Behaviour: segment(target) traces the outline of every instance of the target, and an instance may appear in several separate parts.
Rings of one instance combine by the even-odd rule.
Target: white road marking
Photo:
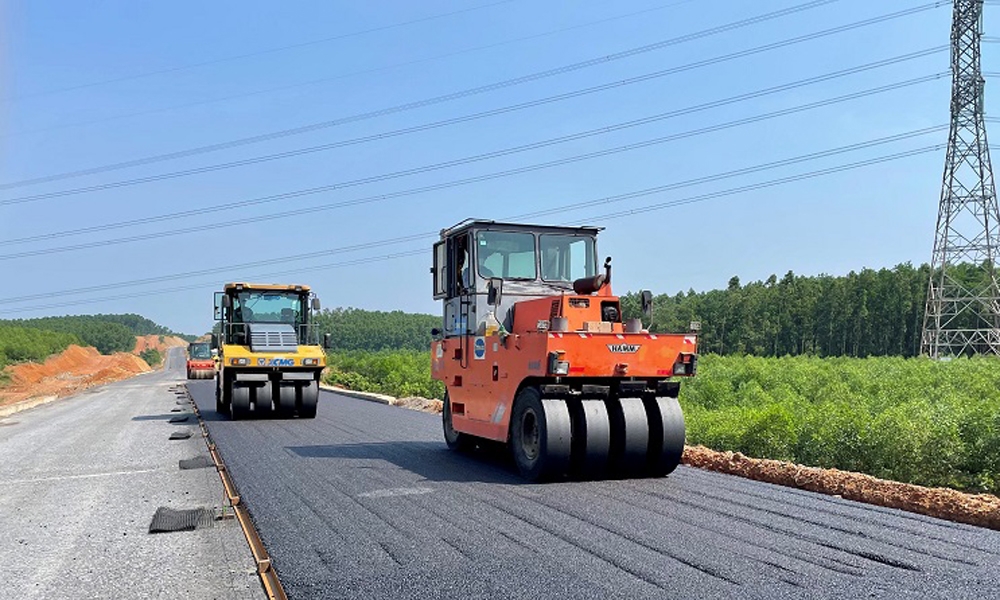
[[[0,481],[0,485],[30,483],[84,479],[113,476],[130,475],[149,473],[158,471],[161,469],[142,469],[140,470],[131,470],[86,474],[58,476]]]

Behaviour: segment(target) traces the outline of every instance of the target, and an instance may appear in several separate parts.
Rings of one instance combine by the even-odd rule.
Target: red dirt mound
[[[148,364],[136,355],[127,353],[118,353],[104,357],[95,348],[72,345],[59,354],[52,356],[43,363],[25,363],[6,368],[11,378],[11,384],[0,391],[0,406],[40,396],[66,396],[92,386],[120,380],[151,370]]]
[[[138,354],[147,349],[154,349],[164,354],[169,347],[187,347],[187,342],[177,336],[162,336],[162,342],[159,335],[136,336],[136,345],[132,352]]]

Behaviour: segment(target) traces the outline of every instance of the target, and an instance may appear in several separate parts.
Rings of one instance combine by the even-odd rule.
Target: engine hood
[[[288,324],[268,323],[251,323],[247,325],[249,333],[249,343],[252,352],[295,352],[298,346],[296,333],[294,327]]]

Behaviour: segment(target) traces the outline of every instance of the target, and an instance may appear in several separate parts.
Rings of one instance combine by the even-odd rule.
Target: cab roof
[[[591,226],[558,226],[505,222],[481,219],[466,219],[449,228],[440,231],[441,238],[449,237],[453,234],[472,229],[493,229],[511,231],[518,231],[542,233],[558,233],[595,235],[604,229],[603,227]]]
[[[310,292],[310,287],[306,285],[294,284],[268,284],[240,282],[227,283],[223,286],[225,291],[229,291],[236,290],[241,288],[247,290],[282,291]]]

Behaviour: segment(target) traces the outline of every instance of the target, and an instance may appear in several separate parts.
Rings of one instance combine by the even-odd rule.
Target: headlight
[[[231,361],[231,365],[236,366],[247,366],[249,363],[249,359],[245,358],[232,358]]]
[[[692,353],[680,353],[673,367],[673,375],[678,376],[694,376],[697,371],[697,355]]]
[[[316,358],[305,358],[307,359],[303,359],[303,365],[306,366],[318,366],[319,362],[320,361]]]
[[[558,352],[549,352],[549,374],[560,376],[568,375],[570,366],[569,360],[561,360],[565,353],[560,351]]]

